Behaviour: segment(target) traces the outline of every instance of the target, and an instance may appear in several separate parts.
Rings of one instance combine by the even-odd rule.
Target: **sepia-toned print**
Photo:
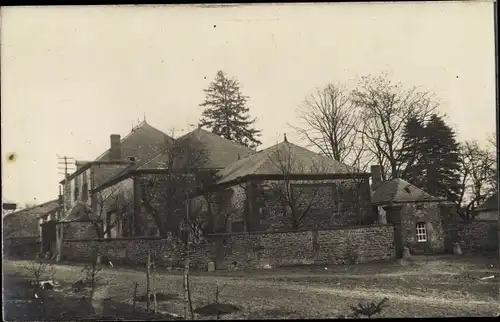
[[[3,319],[7,321],[301,319],[470,317],[499,316],[500,251],[498,181],[498,89],[495,40],[496,2],[490,1],[454,2],[180,5],[1,7]]]

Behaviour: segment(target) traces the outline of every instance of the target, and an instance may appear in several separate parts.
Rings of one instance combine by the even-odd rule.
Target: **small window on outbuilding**
[[[159,231],[157,227],[155,226],[151,226],[150,228],[149,226],[148,232],[148,236],[159,236]]]
[[[426,229],[426,225],[424,222],[420,222],[416,224],[416,233],[417,241],[420,242],[426,242],[427,240]]]
[[[244,232],[245,230],[245,222],[242,220],[237,220],[239,221],[235,221],[231,222],[231,232],[233,233]]]

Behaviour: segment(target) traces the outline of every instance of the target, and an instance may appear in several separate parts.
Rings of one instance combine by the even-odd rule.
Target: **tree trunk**
[[[186,251],[186,255],[184,265],[184,275],[183,282],[184,288],[185,310],[185,318],[186,320],[190,318],[194,320],[194,314],[191,301],[189,279],[190,268],[189,251],[189,247],[187,247]]]
[[[183,284],[184,286],[184,294],[185,306],[184,310],[185,320],[188,320],[189,316],[188,317],[189,305],[189,291],[188,287],[189,269],[189,263],[188,256],[186,256],[184,266]]]
[[[147,280],[146,287],[147,305],[147,312],[150,313],[150,265],[151,267],[150,260],[150,253],[148,253],[147,264],[146,276]]]
[[[153,295],[154,313],[156,317],[158,311],[157,306],[156,288],[155,281],[155,275],[156,277],[155,270],[155,264],[153,261],[152,265],[153,269],[153,276],[152,280],[153,284],[152,288],[153,290]]]

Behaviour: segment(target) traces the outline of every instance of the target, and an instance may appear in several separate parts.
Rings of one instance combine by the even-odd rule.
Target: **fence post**
[[[156,291],[155,276],[156,278],[155,269],[155,263],[154,261],[152,262],[153,272],[152,282],[153,286],[152,285],[153,293],[154,309],[154,313],[156,317],[157,311],[157,302]]]
[[[136,282],[134,283],[134,287],[133,304],[133,311],[135,314],[136,309],[136,305],[137,293],[138,283]]]
[[[148,251],[147,264],[147,269],[146,273],[147,283],[146,287],[147,305],[147,309],[148,315],[150,312],[150,254]]]

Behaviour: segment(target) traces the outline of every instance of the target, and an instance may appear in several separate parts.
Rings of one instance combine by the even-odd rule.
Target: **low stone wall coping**
[[[128,241],[137,240],[157,240],[168,239],[168,237],[158,236],[139,236],[137,237],[129,237],[109,238],[97,238],[77,239],[64,239],[65,242],[80,242],[84,241],[88,242],[97,241],[109,242],[118,241],[125,241],[130,240]]]
[[[494,220],[480,219],[472,219],[474,220],[464,221],[457,221],[457,224],[468,225],[476,223],[494,223],[498,224],[498,220]]]
[[[208,234],[207,236],[208,238],[213,237],[224,237],[228,236],[249,235],[260,235],[269,234],[292,233],[300,233],[307,232],[340,230],[361,229],[365,229],[379,227],[392,227],[392,224],[378,224],[374,225],[368,225],[346,226],[342,226],[329,228],[315,229],[303,229],[289,230],[291,229],[286,230],[266,231],[236,232],[238,233],[222,233]]]
[[[307,232],[341,230],[364,229],[379,227],[392,227],[392,224],[378,224],[374,225],[345,226],[320,229],[311,230],[313,229],[282,230],[270,231],[256,231],[246,232],[228,233],[224,233],[208,234],[206,238],[214,238],[234,236],[245,235],[262,235],[269,234],[292,233],[303,233]],[[104,238],[76,239],[64,239],[65,242],[86,242],[99,241],[106,242],[134,240],[157,240],[168,239],[168,237],[160,236],[137,236],[135,237]]]

